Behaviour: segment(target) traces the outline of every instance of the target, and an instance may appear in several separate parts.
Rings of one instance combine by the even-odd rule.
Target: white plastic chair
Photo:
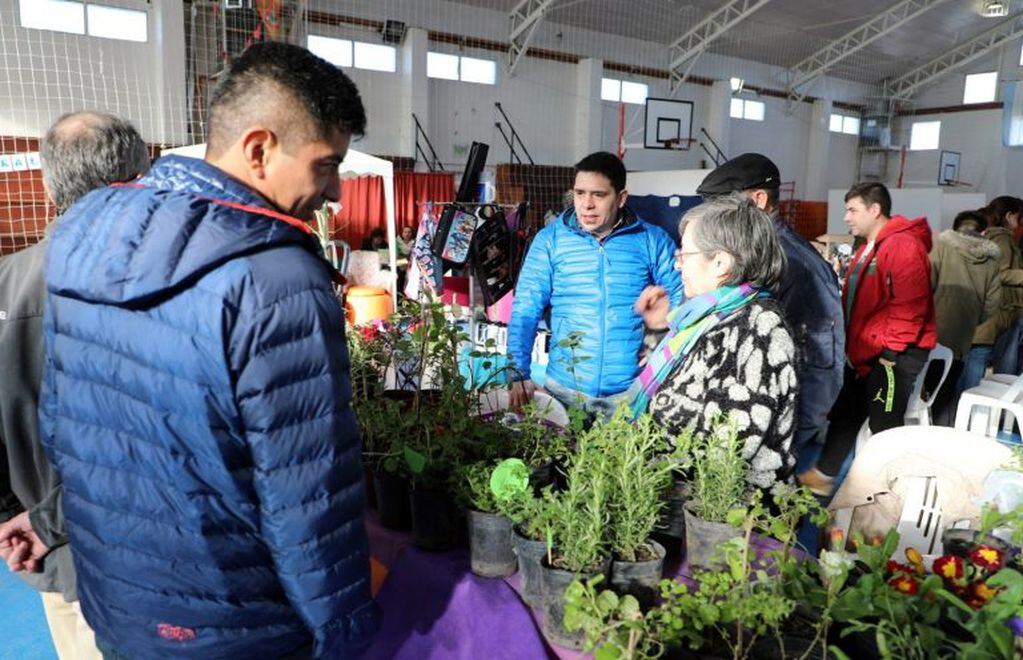
[[[1011,434],[1014,423],[1023,423],[1023,376],[1010,376],[1000,375],[996,377],[988,377],[978,385],[963,392],[957,408],[955,424],[956,429],[978,433],[994,438],[998,436],[1001,421],[1001,430]],[[1007,383],[1008,378],[1012,378],[1012,383]]]
[[[569,423],[569,417],[566,409],[559,401],[546,392],[536,391],[533,395],[533,401],[538,411],[542,413],[546,421],[561,427],[567,427]],[[504,388],[496,388],[488,391],[480,397],[480,416],[492,415],[497,412],[506,410],[510,407],[508,390]]]

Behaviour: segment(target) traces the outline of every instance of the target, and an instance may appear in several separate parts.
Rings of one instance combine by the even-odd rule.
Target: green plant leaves
[[[496,499],[503,502],[509,501],[527,492],[529,488],[530,468],[519,458],[510,458],[502,461],[496,466],[491,475],[490,482],[490,488]]]
[[[414,475],[422,474],[425,469],[427,462],[427,457],[406,444],[404,448],[403,453],[406,463],[410,471]]]

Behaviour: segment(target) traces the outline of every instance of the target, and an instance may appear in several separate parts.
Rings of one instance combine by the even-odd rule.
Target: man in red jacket
[[[872,434],[902,425],[910,393],[936,342],[937,332],[931,291],[929,253],[931,246],[931,232],[925,218],[910,219],[890,215],[891,199],[888,189],[880,183],[860,183],[845,195],[845,221],[853,235],[867,241],[857,252],[850,265],[842,296],[847,333],[847,362],[844,385],[832,410],[827,438],[817,465],[799,476],[800,481],[822,496],[830,494],[834,480],[853,445],[864,420],[868,419]]]

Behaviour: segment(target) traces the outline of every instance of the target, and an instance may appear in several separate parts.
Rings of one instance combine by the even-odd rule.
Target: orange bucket
[[[385,320],[392,314],[393,310],[392,302],[390,293],[385,288],[370,286],[352,286],[347,290],[345,307],[347,320],[351,324],[360,324],[376,320]]]

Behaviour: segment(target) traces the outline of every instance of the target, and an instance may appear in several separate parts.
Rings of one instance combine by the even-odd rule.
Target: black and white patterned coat
[[[767,489],[777,482],[790,480],[796,461],[791,451],[798,386],[796,350],[792,335],[776,302],[770,299],[753,301],[708,330],[653,397],[649,408],[654,419],[675,436],[692,426],[698,434],[709,432],[713,420],[722,413],[731,415],[745,444],[743,453],[750,463],[747,478],[750,486]]]

